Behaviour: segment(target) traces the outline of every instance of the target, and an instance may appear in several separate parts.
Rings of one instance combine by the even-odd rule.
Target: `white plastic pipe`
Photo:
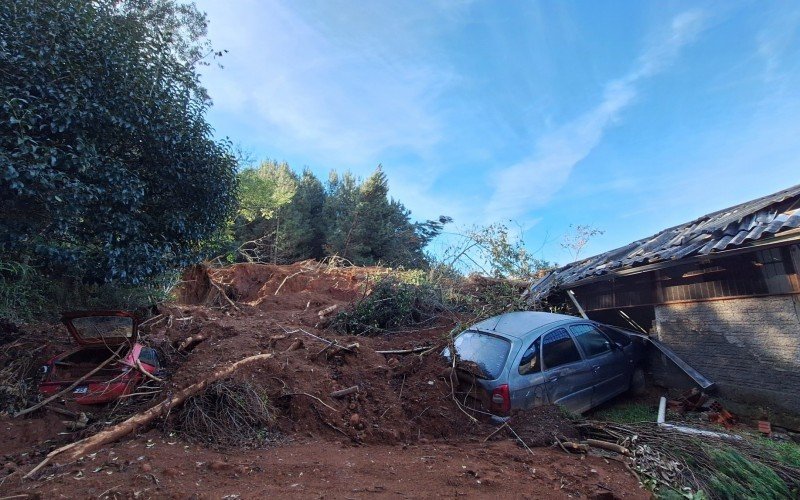
[[[742,440],[741,436],[715,432],[670,424],[665,423],[666,402],[667,403],[666,397],[661,396],[659,403],[659,407],[657,419],[657,423],[660,427],[672,429],[681,433],[726,439],[737,440]]]

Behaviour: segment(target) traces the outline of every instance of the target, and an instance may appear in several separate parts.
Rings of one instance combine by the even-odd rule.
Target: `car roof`
[[[507,313],[484,320],[470,327],[471,330],[476,330],[497,333],[506,336],[520,339],[524,337],[529,333],[544,326],[571,320],[581,320],[581,318],[567,315],[553,313],[533,311],[520,311]]]

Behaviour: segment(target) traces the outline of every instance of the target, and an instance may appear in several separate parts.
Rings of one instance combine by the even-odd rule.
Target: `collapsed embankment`
[[[153,467],[163,467],[176,458],[163,447],[179,444],[191,451],[198,475],[211,469],[243,478],[264,465],[263,447],[269,444],[290,449],[293,455],[309,452],[338,454],[337,446],[366,446],[388,463],[405,470],[397,461],[407,450],[447,443],[450,460],[456,459],[463,444],[465,457],[472,446],[487,447],[492,461],[508,457],[524,465],[533,452],[512,445],[513,453],[496,451],[499,444],[483,442],[498,427],[468,414],[456,401],[446,362],[438,355],[455,323],[449,316],[419,328],[369,337],[338,334],[323,327],[337,311],[368,294],[375,277],[388,272],[380,268],[339,268],[308,261],[288,266],[241,264],[221,269],[191,269],[179,292],[180,302],[163,307],[141,326],[141,340],[162,352],[165,364],[160,383],[150,382],[134,396],[109,407],[92,409],[93,424],[70,432],[50,410],[41,410],[25,420],[2,420],[2,437],[18,436],[4,451],[8,481],[23,492],[45,488],[19,479],[55,447],[95,433],[108,422],[119,422],[169,398],[223,367],[259,353],[271,353],[273,357],[238,369],[224,382],[230,386],[253,388],[266,405],[267,418],[259,420],[264,433],[248,435],[218,426],[198,425],[197,412],[190,421],[179,406],[120,442],[106,446],[100,455],[110,457],[99,468],[94,462],[98,452],[77,462],[63,463],[57,456],[34,477],[55,479],[60,488],[68,487],[90,468],[131,479],[138,475],[153,476],[148,495],[164,493],[160,480],[185,486],[188,482],[154,474]],[[553,431],[568,436],[576,432],[569,421],[556,408],[544,408],[519,420],[515,426],[529,447],[551,444]],[[623,483],[630,489],[637,481],[622,470],[606,466],[610,484]],[[225,458],[233,451],[253,463],[240,470]],[[226,392],[229,401],[240,401],[243,393],[216,386],[217,393]],[[585,495],[597,489],[596,484],[573,486]],[[34,430],[32,439],[19,439],[18,434],[25,428]],[[135,457],[121,450],[138,448],[143,442],[142,455]],[[501,441],[511,436],[504,430],[493,435],[492,441]],[[62,340],[53,340],[47,354],[64,346]],[[512,475],[532,475],[527,464],[516,471]],[[114,492],[134,493],[136,488],[118,487]],[[336,398],[335,392],[355,387],[349,394]],[[573,457],[563,456],[549,461],[571,462]],[[207,416],[206,407],[194,402],[201,415]],[[183,476],[196,469],[179,466]],[[67,404],[68,412],[86,410]],[[380,353],[417,349],[412,353]],[[580,483],[573,474],[567,484]],[[124,455],[123,463],[112,463]],[[353,454],[353,461],[364,461]]]

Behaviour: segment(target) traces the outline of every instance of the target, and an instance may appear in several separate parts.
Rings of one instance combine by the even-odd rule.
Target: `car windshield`
[[[112,338],[130,338],[133,334],[133,318],[122,316],[90,316],[88,317],[78,317],[70,320],[73,326],[81,338],[89,339]]]
[[[475,331],[465,331],[457,337],[454,342],[455,348],[461,360],[474,362],[481,370],[487,379],[495,379],[500,375],[508,357],[511,345],[509,341],[499,337]]]

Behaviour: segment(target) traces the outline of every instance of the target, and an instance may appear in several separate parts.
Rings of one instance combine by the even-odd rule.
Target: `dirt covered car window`
[[[481,370],[486,379],[494,379],[499,376],[506,362],[511,345],[509,341],[495,336],[473,331],[466,331],[459,335],[454,342],[456,351],[460,359],[464,361],[470,361],[476,364]]]
[[[100,338],[121,337],[130,338],[133,334],[133,319],[129,317],[119,316],[88,316],[71,319],[71,322],[79,335],[84,338]]]

